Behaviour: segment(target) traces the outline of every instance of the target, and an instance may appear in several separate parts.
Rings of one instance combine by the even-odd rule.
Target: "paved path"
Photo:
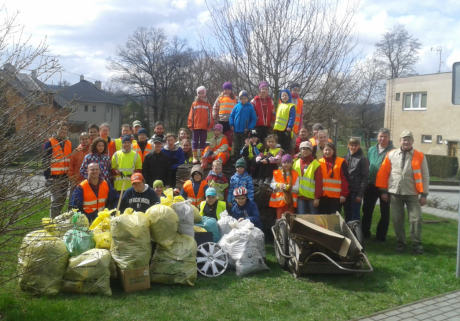
[[[456,291],[431,298],[425,299],[401,306],[394,309],[385,310],[358,320],[363,321],[385,321],[414,320],[433,320],[437,321],[439,320],[460,321],[460,291]]]

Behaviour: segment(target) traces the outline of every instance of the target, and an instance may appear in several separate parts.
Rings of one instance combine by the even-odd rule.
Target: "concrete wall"
[[[99,125],[104,122],[108,122],[111,127],[111,136],[118,137],[120,129],[120,106],[110,104],[102,103],[92,103],[76,102],[73,107],[74,111],[70,117],[69,121],[74,121],[78,122],[85,121],[88,125],[92,123]],[[88,106],[88,110],[85,112],[85,106]]]
[[[385,115],[385,126],[391,130],[391,137],[396,147],[399,146],[399,136],[403,129],[408,129],[412,131],[414,135],[414,147],[419,150],[427,154],[446,155],[448,152],[447,141],[460,141],[460,105],[453,105],[451,102],[452,88],[452,72],[434,74],[392,79],[387,81],[386,92]],[[427,92],[427,101],[425,110],[404,110],[403,105],[405,92]],[[421,143],[422,135],[432,135],[432,143]],[[437,135],[442,135],[443,144],[436,143]],[[396,93],[400,93],[400,97],[399,101],[396,100]]]

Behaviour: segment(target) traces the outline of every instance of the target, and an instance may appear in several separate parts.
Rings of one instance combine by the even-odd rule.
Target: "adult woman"
[[[97,163],[100,168],[100,178],[101,178],[107,181],[110,179],[111,163],[109,156],[107,154],[108,143],[103,138],[97,137],[92,143],[90,149],[90,154],[87,154],[84,158],[82,164],[80,168],[80,173],[82,177],[87,178],[88,176],[88,165],[91,163]]]

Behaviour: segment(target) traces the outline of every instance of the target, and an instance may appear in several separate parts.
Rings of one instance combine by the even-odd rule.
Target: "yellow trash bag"
[[[77,217],[74,223],[73,218],[75,213],[79,212],[76,208],[69,211],[61,214],[53,219],[49,218],[42,218],[42,224],[45,229],[55,236],[60,237],[64,236],[67,231],[75,227],[80,228],[89,228],[89,222],[87,218],[84,214]]]
[[[62,284],[62,279],[68,262],[69,256],[65,243],[59,238],[51,234],[45,230],[38,230],[27,234],[23,240],[18,255],[18,265],[19,285],[22,290],[34,294],[55,295],[60,291]]]
[[[151,237],[153,241],[165,247],[169,247],[174,242],[174,238],[177,233],[179,220],[178,216],[174,210],[170,207],[165,205],[157,204],[147,209],[146,214],[149,220]]]
[[[202,215],[201,217],[199,209],[196,206],[192,205],[191,205],[194,211],[194,223],[200,223],[202,220]]]
[[[104,209],[104,210],[98,213],[98,217],[94,220],[89,229],[93,231],[93,237],[96,245],[94,246],[97,248],[106,249],[110,249],[111,242],[111,238],[110,225],[111,215],[115,210]]]
[[[62,291],[73,293],[92,294],[113,295],[110,286],[110,270],[111,256],[109,251],[105,249],[91,249],[75,257],[70,258],[69,263],[63,278],[63,282]]]
[[[134,269],[148,266],[151,256],[151,246],[149,226],[149,221],[146,215],[141,212],[135,212],[129,207],[122,215],[112,218],[110,222],[110,228],[112,235],[112,239],[110,251],[118,267],[123,270],[130,269]]]
[[[174,241],[170,248],[165,248],[160,245],[156,248],[150,267],[151,283],[174,284],[183,284],[191,286],[195,284],[197,277],[197,270],[196,259],[197,245],[195,239],[189,235],[175,234]]]
[[[197,233],[203,232],[207,232],[207,230],[201,227],[194,225],[194,231]]]
[[[173,190],[172,188],[168,188],[163,192],[165,196],[160,198],[160,203],[163,205],[170,206],[175,203],[185,201],[185,200],[181,195],[175,196],[174,195]]]

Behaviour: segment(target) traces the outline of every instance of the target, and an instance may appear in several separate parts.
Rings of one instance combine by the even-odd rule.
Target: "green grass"
[[[457,221],[446,221],[435,224],[424,224],[422,238],[426,253],[421,256],[415,256],[410,253],[395,254],[395,241],[392,226],[386,243],[378,243],[371,239],[366,246],[369,258],[375,270],[373,273],[360,276],[352,275],[320,275],[306,276],[296,279],[289,273],[281,269],[276,262],[272,244],[267,244],[267,263],[271,270],[241,278],[235,276],[234,271],[229,271],[224,275],[215,279],[199,277],[195,287],[154,285],[151,290],[125,295],[116,281],[112,283],[113,297],[61,294],[54,297],[33,297],[18,290],[15,282],[3,286],[0,296],[0,320],[198,320],[346,320],[371,314],[378,311],[433,296],[460,288],[460,280],[455,278]],[[441,220],[428,215],[423,215],[426,220]],[[376,209],[374,221],[380,217]]]

